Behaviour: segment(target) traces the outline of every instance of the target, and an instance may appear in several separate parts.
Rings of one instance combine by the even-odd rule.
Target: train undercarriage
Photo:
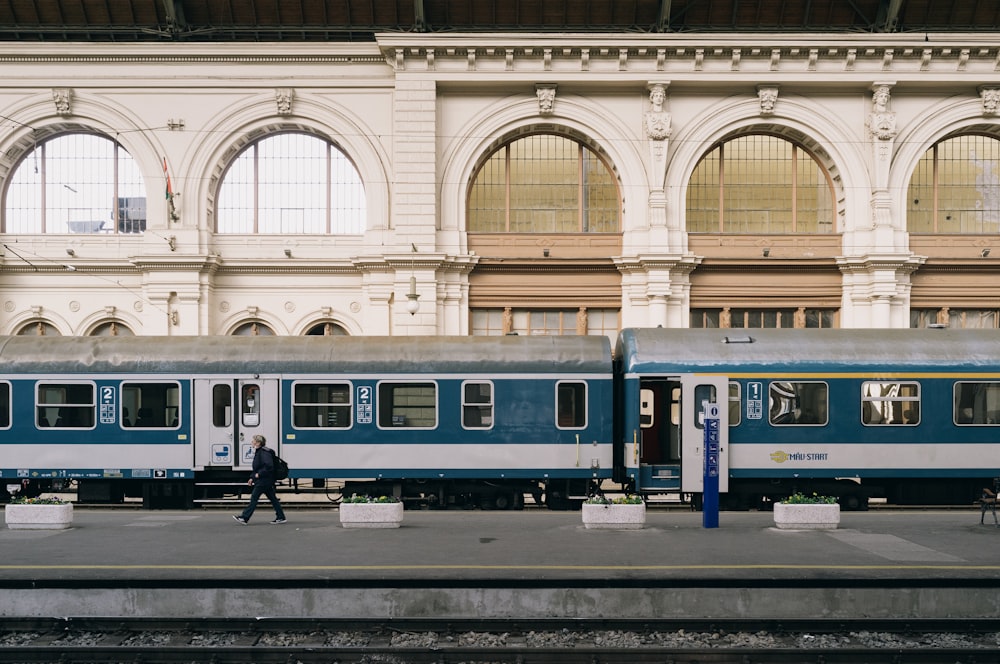
[[[321,491],[333,502],[350,495],[393,496],[401,500],[408,509],[454,509],[521,510],[527,500],[551,510],[578,510],[587,497],[602,490],[593,479],[526,480],[396,479],[338,481],[319,478],[312,480],[291,480],[279,484],[279,493]],[[996,478],[988,477],[923,479],[903,478],[858,481],[850,479],[731,479],[728,492],[720,495],[720,508],[728,511],[769,510],[773,504],[796,492],[835,496],[844,511],[864,511],[872,498],[883,499],[887,505],[973,505],[985,488],[995,487]],[[46,493],[77,493],[77,502],[89,504],[123,504],[128,499],[141,499],[144,509],[192,509],[200,504],[247,498],[250,491],[243,472],[214,475],[187,480],[90,479],[70,480],[55,478],[12,479],[0,485],[0,503],[8,502],[13,497],[33,498]],[[702,509],[702,494],[681,494],[681,502],[688,503],[696,510]],[[631,492],[629,487],[621,487],[622,492]]]

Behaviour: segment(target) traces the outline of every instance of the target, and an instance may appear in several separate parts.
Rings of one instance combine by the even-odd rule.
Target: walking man
[[[249,504],[241,514],[232,516],[240,524],[247,525],[255,510],[261,494],[266,495],[275,511],[276,518],[269,523],[276,524],[287,523],[284,513],[275,491],[275,456],[273,451],[266,447],[266,439],[262,434],[253,435],[252,442],[254,453],[251,476],[247,483],[253,487]]]

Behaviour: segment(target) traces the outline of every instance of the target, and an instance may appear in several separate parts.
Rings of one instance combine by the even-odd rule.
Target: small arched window
[[[328,322],[319,323],[309,328],[304,334],[308,336],[345,336],[349,334],[345,329],[336,323]]]
[[[134,336],[133,331],[126,325],[117,321],[108,321],[98,325],[91,331],[90,336]]]
[[[60,331],[52,324],[41,320],[37,320],[29,323],[20,328],[16,333],[19,336],[62,336]]]
[[[274,333],[270,326],[259,322],[248,322],[240,325],[232,331],[232,336],[274,336]]]
[[[907,203],[907,229],[913,233],[941,233],[996,234],[1000,228],[1000,140],[985,135],[962,135],[943,140],[927,150],[916,166],[909,184]]]
[[[217,213],[217,230],[221,233],[260,234],[317,234],[356,235],[365,232],[366,202],[364,187],[357,169],[344,153],[328,140],[307,133],[283,133],[268,136],[252,143],[235,158],[224,175],[219,191]]]
[[[693,172],[687,191],[687,227],[690,232],[763,234],[796,233],[834,233],[835,210],[833,186],[826,169],[805,149],[781,137],[759,134],[739,137],[716,146],[703,157]]]
[[[616,233],[620,230],[621,201],[616,177],[605,161],[592,149],[580,142],[563,136],[548,134],[538,134],[516,139],[502,146],[487,158],[473,178],[468,198],[468,231],[475,233]]]
[[[146,193],[139,170],[131,156],[119,143],[101,135],[84,133],[72,133],[57,136],[40,143],[26,154],[14,170],[5,197],[4,232],[29,234],[44,233],[142,233],[146,227]]]

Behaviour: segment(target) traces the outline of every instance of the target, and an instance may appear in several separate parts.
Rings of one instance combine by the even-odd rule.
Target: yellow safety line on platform
[[[276,565],[92,565],[21,565],[1,564],[0,570],[168,570],[293,571],[341,570],[350,571],[367,570],[371,571],[400,570],[424,571],[428,570],[533,571],[672,571],[695,570],[931,570],[1000,571],[1000,565],[786,565],[780,564],[706,565],[456,565]]]

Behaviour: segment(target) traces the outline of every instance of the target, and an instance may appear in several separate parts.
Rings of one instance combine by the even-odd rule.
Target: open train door
[[[681,377],[681,489],[683,493],[699,494],[703,493],[705,457],[704,447],[705,429],[705,404],[716,403],[719,422],[719,440],[720,446],[718,464],[720,494],[728,491],[729,464],[728,459],[729,407],[728,378],[724,376],[686,375]]]
[[[279,412],[279,382],[277,378],[247,378],[195,379],[194,407],[195,411],[195,466],[202,468],[221,467],[250,471],[253,459],[252,438],[255,434],[264,434],[270,448],[278,450]]]

